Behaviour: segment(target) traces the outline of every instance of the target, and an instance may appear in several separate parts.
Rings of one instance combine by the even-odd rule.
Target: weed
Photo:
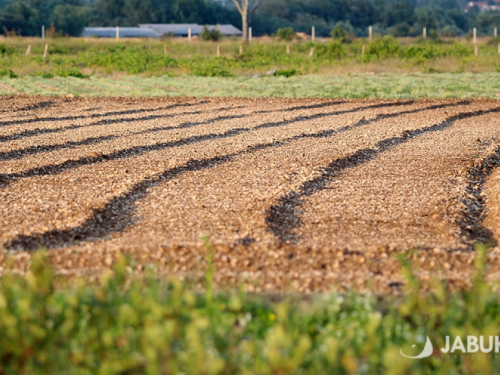
[[[271,302],[264,296],[252,296],[240,291],[214,291],[212,286],[214,270],[210,258],[210,244],[207,236],[204,240],[207,248],[207,269],[204,292],[173,279],[163,283],[154,277],[138,278],[131,273],[130,259],[120,258],[112,272],[103,274],[98,283],[78,281],[58,286],[43,250],[34,254],[30,273],[26,277],[8,273],[0,279],[0,366],[5,374],[27,373],[32,374],[154,373],[215,374],[256,373],[411,373],[428,374],[457,373],[489,373],[500,365],[500,358],[481,353],[466,357],[454,352],[452,360],[436,354],[419,360],[410,360],[400,355],[401,350],[410,355],[414,350],[410,345],[424,342],[428,336],[436,351],[445,346],[445,337],[494,335],[500,323],[499,295],[485,282],[487,249],[483,246],[477,247],[476,272],[470,288],[455,292],[449,290],[444,282],[433,281],[431,291],[426,291],[412,264],[412,251],[401,257],[405,292],[405,298],[387,296],[383,298],[353,293],[316,297],[306,301],[284,299],[280,302]]]
[[[291,41],[296,38],[296,35],[294,30],[290,27],[285,27],[277,30],[277,32],[276,36],[281,40],[287,41]]]
[[[378,70],[391,71],[395,65],[399,70],[414,71],[415,67],[430,66],[440,71],[457,72],[459,65],[474,64],[474,70],[493,71],[497,63],[496,45],[482,45],[479,57],[475,59],[472,45],[461,42],[435,44],[431,39],[417,43],[403,44],[400,40],[390,37],[376,39],[366,44],[362,55],[363,40],[354,40],[349,44],[342,43],[342,39],[325,42],[297,42],[292,44],[290,54],[286,54],[286,45],[281,42],[257,42],[245,45],[243,53],[239,53],[239,42],[221,41],[221,57],[217,57],[216,46],[207,42],[186,43],[171,41],[136,41],[126,40],[120,43],[98,40],[79,40],[60,38],[50,40],[48,59],[42,58],[46,42],[38,40],[26,40],[18,38],[6,39],[5,43],[0,44],[0,55],[2,59],[3,69],[11,69],[21,76],[30,75],[38,76],[41,71],[57,76],[60,70],[67,71],[74,69],[95,71],[99,75],[121,72],[131,75],[166,75],[175,76],[189,74],[208,77],[213,76],[250,75],[260,72],[279,69],[309,72],[328,73],[333,67],[366,72],[366,64],[377,64]],[[33,48],[29,57],[24,54],[29,43]],[[314,47],[314,58],[309,58],[309,52]],[[166,42],[168,53],[163,52]]]
[[[0,77],[2,77],[6,76],[10,78],[18,78],[18,76],[10,69],[2,69],[4,70],[0,70]]]
[[[201,39],[207,41],[218,41],[222,36],[221,32],[216,28],[212,28],[210,29],[206,26],[204,26],[202,31],[200,34]]]
[[[276,75],[279,76],[283,76],[288,78],[289,77],[293,76],[297,74],[297,70],[295,69],[280,69],[276,71]]]

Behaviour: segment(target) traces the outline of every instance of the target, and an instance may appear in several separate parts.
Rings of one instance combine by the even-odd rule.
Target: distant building
[[[189,33],[189,29],[191,29],[191,35],[193,36],[201,34],[205,26],[197,24],[140,24],[139,27],[141,28],[150,29],[164,36],[186,37]],[[218,29],[223,35],[228,36],[241,36],[243,32],[230,24],[226,24],[224,25],[205,25],[210,29]]]
[[[187,37],[189,33],[189,29],[191,29],[191,35],[194,36],[201,34],[205,26],[197,24],[140,24],[139,27],[119,27],[118,30],[120,38],[157,38],[170,36],[177,37]],[[82,37],[112,38],[116,38],[117,28],[115,27],[85,27],[82,33]],[[227,24],[225,25],[205,25],[210,29],[218,29],[222,35],[229,36],[241,36],[243,32],[232,25]]]
[[[151,29],[146,28],[134,27],[118,27],[119,38],[158,38],[162,36],[159,33]],[[117,27],[85,27],[82,33],[83,38],[84,37],[111,38],[115,38],[117,33]]]
[[[488,2],[484,1],[470,1],[466,6],[464,10],[465,14],[469,11],[475,6],[482,12],[495,10],[500,11],[500,0],[494,0],[495,4],[491,6]]]

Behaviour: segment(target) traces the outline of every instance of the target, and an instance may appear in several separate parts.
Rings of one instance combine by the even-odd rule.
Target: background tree
[[[248,31],[249,9],[249,4],[250,0],[232,0],[239,12],[241,16],[242,20],[242,37],[245,42],[249,41],[248,40]],[[255,0],[253,5],[250,10],[250,14],[253,14],[259,5],[260,0]]]
[[[465,14],[460,7],[468,1],[456,0],[261,0],[233,0],[234,3],[224,7],[219,3],[209,0],[0,0],[0,33],[5,33],[5,29],[27,36],[40,36],[42,25],[48,26],[54,23],[57,33],[64,35],[78,36],[83,26],[136,26],[141,23],[165,23],[232,24],[242,29],[244,41],[248,40],[248,26],[252,25],[254,36],[275,34],[279,28],[291,27],[297,32],[310,33],[311,26],[315,26],[317,36],[326,37],[337,24],[354,36],[367,36],[368,26],[372,25],[377,33],[403,36],[408,35],[421,35],[422,27],[427,27],[428,31],[434,29],[442,36],[465,36],[472,27],[477,27],[480,35],[492,35],[493,27],[500,27],[500,11],[480,12],[476,6]]]
[[[64,35],[75,36],[79,36],[83,30],[86,24],[87,20],[86,9],[82,7],[78,7],[71,5],[65,4],[63,5],[57,5],[54,10],[53,17],[53,22],[56,29],[61,31]]]

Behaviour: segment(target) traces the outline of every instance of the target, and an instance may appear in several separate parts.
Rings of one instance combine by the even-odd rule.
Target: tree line
[[[333,28],[337,26],[356,36],[366,36],[368,26],[373,26],[374,32],[399,36],[416,36],[421,34],[423,27],[435,31],[442,36],[458,36],[467,34],[475,26],[480,34],[491,34],[494,27],[500,28],[500,11],[480,12],[476,6],[466,13],[463,12],[464,1],[460,0],[260,0],[258,7],[253,7],[251,0],[248,17],[248,25],[253,27],[253,35],[274,35],[279,28],[292,27],[295,31],[310,33],[311,27],[315,26],[317,36],[328,36]],[[0,0],[0,33],[28,36],[40,36],[42,24],[48,27],[53,24],[52,32],[61,35],[78,36],[85,26],[136,26],[140,23],[177,23],[220,24],[229,23],[241,28],[242,24],[242,17],[237,7],[228,0],[225,6],[210,0]]]

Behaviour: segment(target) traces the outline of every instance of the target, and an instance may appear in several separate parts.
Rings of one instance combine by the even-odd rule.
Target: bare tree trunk
[[[244,42],[248,42],[248,34],[249,12],[248,10],[249,6],[249,0],[232,0],[233,2],[236,6],[242,18],[242,38]],[[252,14],[257,8],[259,4],[260,0],[256,0],[253,7],[250,12]]]
[[[248,40],[248,16],[247,9],[245,9],[244,13],[240,14],[242,15],[242,38],[244,42],[247,42]]]

